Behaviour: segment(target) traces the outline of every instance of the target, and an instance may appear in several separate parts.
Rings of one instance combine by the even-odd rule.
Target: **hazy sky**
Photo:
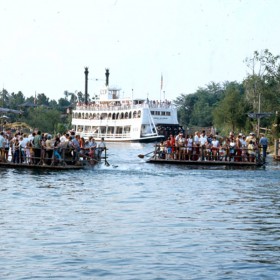
[[[0,0],[0,87],[4,87],[9,93],[21,91],[28,97],[38,93],[44,93],[51,99],[59,100],[65,90],[72,92],[79,91],[84,92],[84,67],[89,66],[89,92],[91,96],[99,92],[99,88],[104,84],[105,68],[110,68],[110,85],[119,86],[122,90],[123,96],[131,96],[132,88],[134,97],[159,99],[161,74],[163,78],[163,90],[167,99],[174,99],[182,93],[192,93],[211,82],[237,81],[241,82],[245,77],[248,70],[244,62],[245,57],[252,57],[255,50],[269,49],[275,55],[280,54],[280,38],[279,34],[280,18],[280,1],[276,0],[81,0],[77,1],[71,0]]]

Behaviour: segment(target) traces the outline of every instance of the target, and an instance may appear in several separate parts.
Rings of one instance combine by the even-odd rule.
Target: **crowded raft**
[[[155,150],[152,156],[147,162],[173,162],[189,164],[190,163],[196,164],[215,165],[223,164],[230,165],[262,165],[265,161],[267,154],[268,140],[263,133],[259,139],[253,131],[248,135],[241,133],[235,134],[231,131],[228,137],[223,137],[209,133],[207,134],[204,129],[202,132],[197,131],[193,134],[185,135],[181,131],[177,136],[170,135],[166,141],[163,141],[155,146]]]
[[[0,134],[0,164],[7,166],[25,166],[43,168],[64,169],[72,169],[81,168],[87,165],[94,165],[104,159],[106,165],[109,165],[106,154],[106,145],[103,138],[98,144],[93,137],[90,137],[86,140],[79,135],[75,135],[74,131],[66,132],[62,135],[58,134],[54,136],[48,133],[43,133],[39,130],[29,134],[18,132],[13,134],[2,131]]]

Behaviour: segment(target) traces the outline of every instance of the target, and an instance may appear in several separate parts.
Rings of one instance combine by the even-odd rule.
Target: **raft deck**
[[[21,168],[27,169],[54,170],[74,170],[81,169],[85,168],[85,165],[39,165],[23,163],[4,162],[0,162],[0,167],[7,168],[12,168],[16,169]]]
[[[258,167],[263,166],[263,162],[250,162],[226,161],[222,161],[216,160],[218,161],[211,160],[207,161],[193,160],[183,160],[167,159],[163,159],[152,157],[146,161],[147,163],[166,164],[174,164],[196,166],[207,166],[209,167],[214,166],[218,166],[247,167]]]

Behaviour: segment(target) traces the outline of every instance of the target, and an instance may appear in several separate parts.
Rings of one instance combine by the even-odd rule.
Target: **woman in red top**
[[[172,149],[172,151],[171,158],[174,159],[175,151],[175,145],[176,141],[174,136],[171,134],[170,137],[170,141]]]
[[[167,151],[166,159],[171,159],[172,148],[171,139],[169,136],[166,142],[166,153]]]

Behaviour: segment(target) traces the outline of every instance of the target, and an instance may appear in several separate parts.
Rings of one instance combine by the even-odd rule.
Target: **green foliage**
[[[278,118],[275,118],[275,112],[280,111],[280,56],[275,56],[267,50],[259,52],[255,51],[252,58],[246,58],[245,63],[250,70],[247,76],[242,83],[234,82],[226,82],[222,85],[212,82],[204,88],[199,88],[195,93],[189,94],[181,94],[174,102],[178,109],[178,115],[179,121],[185,128],[195,126],[205,127],[214,126],[218,131],[227,133],[231,130],[247,132],[259,129],[263,127],[271,130],[277,136],[279,132],[277,130],[280,125],[277,125]],[[272,117],[268,117],[259,119],[259,124],[257,119],[250,119],[247,114],[252,113],[273,113]]]
[[[4,89],[0,93],[0,107],[2,107],[17,110],[21,110],[22,114],[12,114],[7,113],[10,123],[18,121],[24,122],[33,128],[37,128],[44,132],[54,133],[59,132],[63,132],[71,128],[71,116],[67,114],[67,108],[74,104],[77,99],[77,97],[74,93],[64,92],[65,98],[60,98],[58,102],[55,100],[51,100],[43,93],[39,93],[33,96],[29,97],[25,97],[21,91],[17,93],[10,93]],[[79,98],[83,98],[83,94],[79,93]]]
[[[36,97],[35,104],[38,106],[42,105],[49,106],[49,98],[43,93],[39,93]]]
[[[60,120],[61,114],[58,110],[54,109],[50,109],[43,107],[38,107],[34,108],[30,108],[28,111],[28,115],[24,121],[34,128],[37,128],[43,132],[45,132],[54,133],[57,126]]]
[[[24,104],[25,99],[23,94],[20,90],[17,94],[13,93],[11,93],[10,97],[8,99],[9,104],[9,108],[17,110],[18,109],[18,105],[22,104],[23,102]]]
[[[247,117],[246,112],[247,108],[244,96],[244,92],[241,85],[235,83],[231,83],[226,86],[225,91],[225,97],[218,103],[216,107],[213,111],[213,116],[215,125],[219,131],[226,133],[230,131],[243,131],[245,126]]]
[[[212,111],[215,107],[218,102],[223,98],[224,94],[223,88],[220,84],[216,84],[212,82],[204,88],[199,88],[195,93],[186,95],[181,94],[174,102],[178,108],[178,116],[180,124],[186,127],[195,126],[208,127],[213,125],[213,120]]]

